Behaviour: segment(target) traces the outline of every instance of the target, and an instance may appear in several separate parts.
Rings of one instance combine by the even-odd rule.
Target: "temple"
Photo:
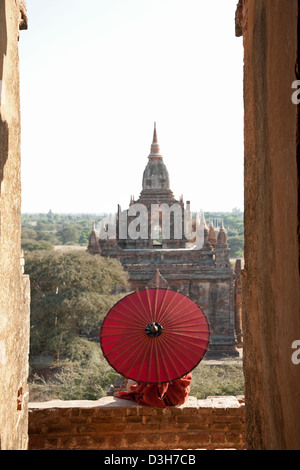
[[[187,295],[202,307],[209,321],[211,333],[211,340],[208,355],[215,356],[238,356],[237,346],[241,346],[241,317],[236,289],[239,285],[240,269],[234,271],[231,264],[226,232],[222,222],[217,231],[211,222],[208,228],[203,214],[196,214],[192,217],[189,200],[184,204],[182,195],[177,201],[171,190],[169,174],[163,159],[158,141],[156,125],[154,124],[153,138],[147,164],[144,171],[142,181],[142,190],[137,201],[131,196],[128,210],[122,210],[119,205],[116,217],[111,217],[106,225],[102,220],[102,227],[97,231],[94,224],[89,240],[88,253],[118,259],[129,274],[131,290],[139,290],[152,287],[170,288]]]

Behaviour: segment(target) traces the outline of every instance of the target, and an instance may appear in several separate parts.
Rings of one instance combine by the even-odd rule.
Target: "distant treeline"
[[[22,224],[22,247],[24,251],[47,250],[53,250],[55,245],[76,245],[87,246],[93,222],[98,226],[105,214],[55,214],[50,211],[46,214],[22,214],[21,220]],[[229,246],[231,249],[231,258],[243,257],[244,241],[244,231],[243,214],[240,210],[235,208],[230,212],[205,212],[205,216],[207,225],[212,221],[217,231],[222,219],[227,233]]]
[[[238,208],[234,208],[231,213],[227,212],[205,212],[205,217],[208,227],[211,219],[215,228],[217,233],[217,231],[222,219],[227,233],[228,245],[231,250],[230,254],[231,258],[244,258],[244,214]]]
[[[104,216],[93,214],[54,214],[50,211],[46,214],[22,214],[21,218],[22,226],[22,247],[24,251],[45,250],[51,250],[58,245],[78,245],[87,246],[92,227],[93,221],[98,224]]]

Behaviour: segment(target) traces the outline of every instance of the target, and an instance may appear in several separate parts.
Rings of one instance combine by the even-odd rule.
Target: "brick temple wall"
[[[111,397],[106,397],[96,401],[57,401],[29,404],[29,450],[140,450],[203,449],[213,450],[218,449],[234,449],[241,450],[245,449],[244,423],[244,402],[243,397],[226,396],[221,397],[208,397],[204,400],[198,400],[194,397],[190,397],[184,405],[162,409],[144,406],[140,406],[134,402]]]

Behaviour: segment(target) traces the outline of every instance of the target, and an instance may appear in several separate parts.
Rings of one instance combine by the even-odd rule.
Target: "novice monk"
[[[115,397],[136,401],[139,405],[146,405],[156,407],[165,408],[169,406],[174,406],[183,404],[188,397],[190,390],[190,385],[192,377],[190,373],[181,378],[168,383],[158,384],[151,384],[139,383],[131,385],[130,391],[120,391]]]

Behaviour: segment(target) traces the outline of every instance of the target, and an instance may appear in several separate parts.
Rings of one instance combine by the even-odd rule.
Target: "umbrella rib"
[[[168,340],[164,340],[166,341],[165,348],[167,348],[172,351],[172,357],[171,355],[167,353],[169,358],[172,363],[174,368],[178,374],[179,377],[181,374],[178,369],[173,360],[174,353],[173,349],[179,350],[186,358],[190,360],[190,359],[186,354],[182,353],[182,351],[173,344],[171,346],[171,350],[170,348],[170,344]],[[176,355],[176,359],[180,362],[184,369],[185,367],[185,370],[187,366],[182,361],[180,357]],[[188,372],[187,370],[186,372]],[[167,352],[167,349],[166,350]]]
[[[184,309],[179,310],[181,311],[176,312],[176,316],[167,314],[165,320],[167,320],[171,323],[168,324],[171,324],[175,322],[179,319],[180,320],[196,313],[198,313],[198,317],[196,318],[202,319],[202,316],[199,317],[199,313],[202,314],[202,311],[198,309],[190,312],[184,313],[184,314],[179,316],[179,315]]]
[[[178,293],[177,291],[175,295],[171,297],[171,299],[165,308],[162,311],[162,306],[160,310],[161,317],[159,319],[160,323],[164,318],[165,314],[167,310],[170,306],[174,299]]]
[[[137,353],[138,348],[137,346],[137,351],[135,348],[130,355],[125,358],[124,359],[122,363],[117,368],[121,370],[128,361],[133,355]],[[126,350],[127,351],[122,350],[118,356],[113,359],[116,360],[126,352],[130,349],[130,345]],[[141,353],[140,354],[139,352],[138,357],[136,357],[136,362],[138,358]],[[130,370],[131,370],[133,366],[129,369]]]
[[[157,313],[157,309],[158,293],[158,289],[156,289],[155,292],[155,307],[154,316],[154,320],[156,320]]]
[[[151,363],[150,359],[148,363],[147,376],[147,382],[149,383],[150,372],[151,368]],[[150,358],[152,357],[153,343],[153,341],[151,341],[150,344],[151,344],[150,349]]]
[[[167,322],[170,318],[172,322],[173,318],[174,320],[180,316],[181,312],[182,312],[192,306],[189,305],[187,307],[186,305],[182,308],[180,310],[176,311],[175,316],[174,313],[175,308],[179,306],[183,299],[171,310],[166,312],[165,315],[165,320],[167,320]],[[181,318],[192,314],[198,312],[198,308],[197,310],[189,311],[185,313],[184,314]]]
[[[138,308],[132,301],[130,298],[130,296],[128,296],[128,299],[135,308],[135,310],[133,310],[125,303],[124,302],[122,306],[128,310],[129,310],[129,312],[135,315],[138,315],[136,316],[142,320],[140,321],[144,321],[144,317],[143,317],[141,312]],[[114,308],[115,311],[120,312],[116,309],[118,308]]]
[[[171,381],[171,379],[165,360],[164,355],[161,350],[161,346],[163,346],[161,343],[161,341],[157,341],[157,347],[159,350],[161,359],[163,363],[164,367],[164,369],[166,373],[168,380],[169,381]],[[166,354],[173,365],[173,366],[175,370],[177,374],[178,372],[178,371],[171,358],[169,354],[165,348],[164,353]],[[159,338],[158,338],[159,340],[161,339]]]
[[[133,316],[132,316],[129,315],[124,312],[122,312],[116,309],[113,309],[111,312],[110,317],[113,317],[113,313],[115,313],[115,312],[120,315],[125,316],[125,317],[130,319],[132,324]],[[134,320],[137,322],[140,322],[140,325],[144,325],[145,324],[141,322],[143,321],[142,318],[138,315],[134,314],[135,316]],[[123,321],[125,321],[124,319]]]
[[[161,311],[167,295],[168,291],[166,288],[162,302],[160,306],[159,313],[158,311],[157,318],[157,322],[161,321],[160,320],[160,317]]]
[[[177,331],[171,331],[167,330],[166,329],[165,334],[169,334],[168,333],[172,336],[176,336],[177,339],[181,337],[195,339],[197,342],[198,338],[196,335],[197,333],[201,333],[200,332],[194,329],[193,330],[184,330],[183,332]],[[207,335],[209,334],[209,330],[205,330],[207,331],[201,331],[202,334],[203,333],[207,333]],[[194,334],[186,334],[186,331],[189,333],[196,333]]]
[[[190,340],[186,340],[181,337],[179,338],[177,338],[177,345],[180,341],[182,343],[186,343],[190,346],[195,346],[199,348],[203,349],[205,348],[198,343],[191,342]],[[199,341],[202,341],[208,344],[208,339],[201,339],[199,337]],[[191,338],[193,337],[191,336],[187,336]],[[206,346],[205,351],[207,348]],[[193,339],[195,339],[194,337]]]
[[[190,324],[188,328],[186,327],[181,331],[179,327],[169,327],[168,325],[168,332],[178,335],[178,334],[185,335],[187,334],[185,333],[196,333],[194,334],[208,332],[208,330],[202,330],[195,328],[199,326],[200,325],[195,324]],[[191,336],[194,337],[195,337],[195,335]],[[189,336],[191,335],[186,335]]]
[[[138,331],[130,329],[122,328],[122,330],[120,332],[116,333],[106,333],[102,334],[102,336],[107,338],[110,337],[118,336],[120,340],[125,342],[126,343],[131,340],[133,340],[136,338],[143,337],[144,333],[143,329]]]
[[[133,302],[132,297],[135,295],[130,295],[132,296],[128,296],[128,299],[132,305],[134,307],[135,311],[141,319],[143,321],[145,321],[145,319],[143,315],[143,313],[140,308],[139,308],[135,302]],[[128,310],[133,313],[134,313],[134,310],[130,309],[127,305],[125,305]],[[136,293],[138,298],[139,298],[138,293],[137,291]],[[142,306],[143,308],[143,305]],[[143,309],[144,311],[144,308]],[[145,311],[144,312],[145,314]]]
[[[128,341],[124,350],[124,346],[123,341],[125,340],[121,337],[114,341],[108,342],[103,346],[103,350],[108,344],[115,344],[115,346],[107,353],[106,354],[107,356],[110,355],[120,348],[120,354],[115,358],[117,358],[124,353],[131,349],[132,345],[132,342],[128,343]],[[136,342],[140,342],[144,340],[141,338],[137,338],[131,337],[130,340],[134,340]],[[120,347],[121,345],[121,349]]]
[[[130,332],[132,332],[132,328],[121,327],[121,326],[119,327],[114,327],[115,330],[122,330],[119,332],[115,333],[104,333],[100,336],[104,337],[102,338],[113,337],[117,335],[123,334],[125,335],[126,333],[126,338],[128,338]],[[133,332],[131,336],[135,334],[135,333],[138,334],[138,332]]]
[[[181,318],[183,317],[179,318],[177,324],[176,321],[173,321],[167,324],[169,328],[170,327],[182,325],[185,325],[192,321],[195,322],[195,321],[197,322],[192,324],[193,326],[197,325],[199,328],[203,328],[208,329],[208,324],[203,322],[199,321],[200,319],[195,317],[193,318]]]
[[[149,296],[149,290],[147,289],[146,288],[146,292],[148,303],[150,314],[152,318],[152,320],[153,322],[155,318],[153,316],[152,308]]]
[[[203,341],[204,345],[192,343],[190,342],[185,342],[189,345],[187,346],[180,344],[184,347],[190,351],[190,347],[189,349],[188,346],[192,346],[198,349],[199,350],[206,351],[207,349],[207,341],[203,340],[200,341]]]
[[[125,328],[132,330],[133,328],[138,326],[138,327],[143,329],[144,325],[145,324],[139,323],[138,324],[138,320],[135,326],[132,321],[128,320],[113,318],[112,315],[111,316],[108,323],[107,324],[107,328],[122,328],[127,329]],[[114,324],[113,322],[119,322],[119,325]],[[130,328],[125,325],[131,325],[131,328]],[[124,323],[124,327],[123,325]]]
[[[122,304],[122,307],[127,309],[130,312],[134,314],[139,313],[138,311],[135,311],[130,308],[124,301]],[[114,310],[118,311],[117,306],[118,308],[118,303],[114,308],[113,306],[113,310]],[[129,301],[129,297],[128,295],[128,299]]]
[[[164,347],[166,348],[166,352],[169,351],[168,356],[177,372],[178,372],[178,368],[177,368],[173,358],[174,354],[173,347],[174,349],[174,345],[171,338],[165,336],[164,340],[165,342]],[[178,358],[182,365],[184,365],[182,361]],[[178,347],[176,349],[180,350]]]
[[[130,369],[128,369],[128,374],[126,375],[130,375],[130,372],[134,367],[141,355],[143,351],[143,350],[141,347],[139,352],[138,352],[134,361],[131,365]],[[138,373],[136,377],[136,381],[138,381],[138,377],[140,373],[140,371],[143,365],[147,350],[149,349],[147,348],[144,354],[142,361],[140,363],[139,369]]]
[[[200,332],[207,332],[208,330],[207,328],[203,330],[204,329],[196,329],[195,327],[199,327],[203,325],[196,324],[189,324],[189,327],[194,327],[193,330],[189,330],[191,331]],[[180,325],[182,325],[185,323],[180,323],[177,325],[171,326],[167,325],[169,331],[171,332],[180,330]],[[184,331],[189,331],[185,329],[185,327],[184,326]],[[186,323],[188,323],[187,321]]]
[[[169,307],[172,301],[175,300],[176,295],[175,294],[173,298],[172,296],[171,302],[168,305],[163,312],[162,316],[161,321],[164,320],[170,316],[171,316],[172,312],[174,312],[175,308],[177,308],[182,302],[185,299],[184,296],[180,299],[178,303],[170,310],[169,311],[167,310]],[[176,292],[177,295],[180,293]],[[178,312],[179,313],[181,310]]]
[[[154,341],[154,345],[155,355],[156,363],[157,371],[156,369],[157,375],[157,382],[160,383],[160,366],[158,358],[157,341]]]
[[[176,304],[169,312],[168,310],[171,304],[175,299],[178,295],[180,293],[176,292],[174,296],[173,295],[170,301],[163,311],[162,310],[162,315],[160,319],[161,323],[164,320],[165,316],[169,314],[170,311],[171,312],[177,307],[175,306],[179,305],[181,301],[182,302],[183,299],[180,300],[178,304]]]
[[[208,334],[204,334],[203,332],[203,335],[200,335],[196,337],[191,335],[180,335],[175,338],[177,342],[179,342],[179,341],[188,343],[188,344],[197,346],[198,342],[201,341],[208,341]],[[196,343],[194,342],[193,341],[193,340],[197,342]],[[184,339],[184,338],[188,338],[189,339]],[[175,333],[171,333],[172,335]]]
[[[136,352],[134,350],[129,356],[124,359],[122,363],[118,365],[118,369],[122,375],[127,376],[129,375],[129,371],[132,370],[133,366],[126,372],[123,369],[123,368],[125,365],[131,358]],[[137,356],[136,359],[137,361]],[[127,366],[128,368],[128,365]]]
[[[145,358],[148,352],[150,344],[150,339],[149,337],[149,342],[148,340],[146,347],[145,345],[145,350],[144,355],[140,364],[140,366],[136,376],[136,381],[138,382],[141,372],[141,370],[144,364]]]
[[[106,341],[104,346],[102,347],[104,348],[109,345],[116,345],[108,352],[111,353],[116,351],[121,345],[121,351],[124,352],[124,338],[125,337],[121,336],[116,339],[112,341]],[[130,349],[132,342],[142,341],[144,340],[137,332],[135,333],[130,335],[126,335],[126,346],[128,346],[125,350],[126,353],[128,349]],[[103,335],[102,335],[104,337],[108,337]]]
[[[187,352],[185,352],[181,349],[175,344],[172,344],[173,351],[174,350],[181,352],[179,356],[177,354],[176,357],[177,359],[185,368],[186,366],[182,361],[180,357],[180,355],[184,357],[189,360],[188,361],[192,362],[190,356],[185,353]],[[190,354],[190,350],[189,348],[189,352]]]
[[[196,335],[186,334],[186,332],[190,332],[193,333],[196,331],[194,330],[185,330],[184,332],[172,331],[172,333],[170,334],[175,335],[180,337],[184,337],[191,338],[197,340],[198,338],[194,336]]]
[[[144,311],[145,316],[144,320],[145,320],[149,323],[151,323],[152,320],[151,319],[148,315],[148,313],[146,309],[145,310],[145,306],[142,301],[138,290],[136,293],[141,305]],[[133,303],[131,299],[129,300]],[[134,303],[133,305],[135,305]],[[137,309],[137,306],[136,307]]]
[[[120,338],[128,339],[128,337],[131,337],[137,335],[141,335],[141,333],[145,333],[143,329],[136,330],[122,326],[119,327],[110,327],[103,329],[101,333],[101,337],[109,337],[120,336]],[[113,330],[118,330],[118,332],[111,332],[111,328],[115,329]],[[105,331],[109,330],[108,331],[108,332]]]

